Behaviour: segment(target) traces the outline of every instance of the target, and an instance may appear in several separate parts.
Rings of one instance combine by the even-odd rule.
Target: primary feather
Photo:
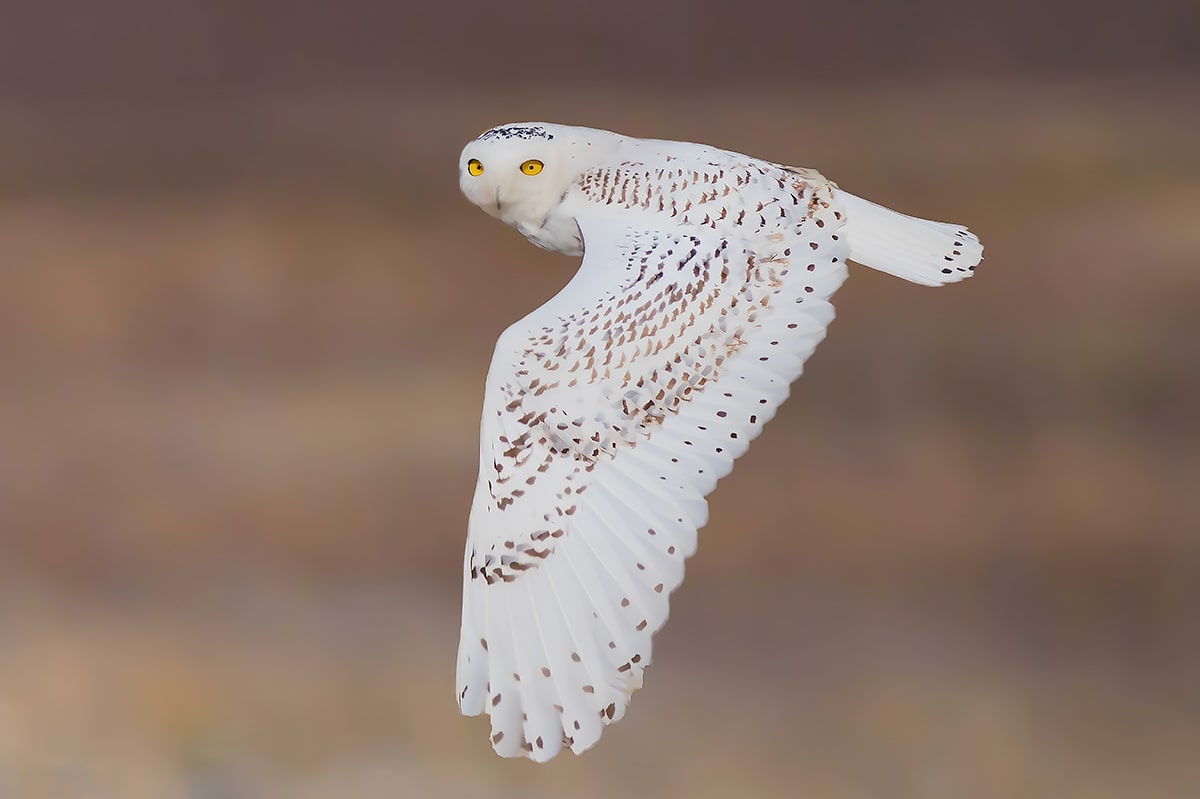
[[[465,147],[460,164],[463,193],[490,214],[514,226],[539,247],[585,256],[577,274],[555,297],[504,332],[498,341],[485,387],[479,479],[472,507],[464,567],[463,619],[457,668],[457,695],[463,713],[490,715],[493,747],[501,755],[547,760],[566,747],[579,754],[596,743],[604,726],[622,717],[652,658],[652,635],[668,618],[668,596],[679,584],[708,512],[705,498],[776,411],[835,315],[829,299],[846,277],[847,258],[922,284],[936,285],[968,277],[983,251],[966,228],[907,217],[846,193],[815,171],[784,166],[698,144],[636,139],[602,131],[536,122],[495,127]]]

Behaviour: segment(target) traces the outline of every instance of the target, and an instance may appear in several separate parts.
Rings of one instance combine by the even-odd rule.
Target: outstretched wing
[[[566,202],[575,203],[586,255],[578,274],[557,296],[500,337],[488,377],[482,426],[481,465],[465,556],[463,620],[457,671],[458,698],[463,713],[491,715],[493,746],[500,755],[547,760],[566,746],[579,753],[596,743],[604,726],[621,717],[651,658],[651,636],[668,618],[668,595],[679,585],[708,511],[705,498],[774,413],[835,315],[828,299],[845,278],[846,245],[839,236],[844,216],[834,203],[832,189],[820,176],[751,161],[710,164],[710,172],[650,168],[634,162],[585,175]]]

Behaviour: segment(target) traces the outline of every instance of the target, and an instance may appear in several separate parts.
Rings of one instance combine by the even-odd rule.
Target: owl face
[[[568,174],[570,159],[563,159],[561,139],[543,125],[530,123],[507,125],[491,129],[465,147],[460,157],[460,186],[467,198],[491,215],[513,224],[530,221],[562,195],[578,173]]]
[[[460,157],[460,186],[466,197],[489,214],[523,230],[541,226],[544,220],[559,204],[569,188],[579,175],[600,159],[616,136],[602,131],[542,123],[513,123],[490,129],[466,145]]]

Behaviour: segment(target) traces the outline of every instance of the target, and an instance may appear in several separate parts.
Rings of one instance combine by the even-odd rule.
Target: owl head
[[[615,144],[619,137],[609,132],[547,123],[510,123],[490,129],[466,145],[460,156],[460,187],[467,198],[491,215],[512,224],[529,223],[542,218],[558,204],[579,175],[603,158],[603,154]]]

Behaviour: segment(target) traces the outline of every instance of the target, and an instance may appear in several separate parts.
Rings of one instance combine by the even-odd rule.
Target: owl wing
[[[835,314],[828,299],[845,278],[846,243],[838,239],[843,220],[829,183],[768,164],[713,165],[712,174],[646,168],[636,163],[584,177],[573,198],[586,254],[579,272],[555,298],[501,335],[489,373],[481,432],[481,470],[471,514],[465,560],[463,619],[457,670],[458,701],[465,715],[490,714],[494,749],[501,755],[547,760],[567,746],[578,754],[596,743],[604,726],[620,718],[651,660],[651,636],[668,618],[668,596],[680,583],[708,511],[705,497],[775,413]]]

